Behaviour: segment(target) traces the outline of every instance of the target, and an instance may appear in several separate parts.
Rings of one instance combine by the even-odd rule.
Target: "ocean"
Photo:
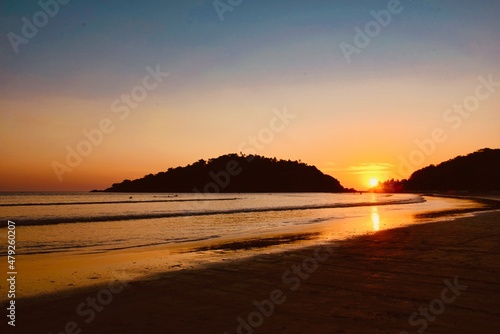
[[[468,204],[454,199],[428,198],[412,194],[339,194],[317,193],[255,194],[175,194],[153,193],[144,194],[106,193],[1,193],[0,198],[0,213],[3,229],[8,219],[16,223],[18,252],[22,254],[32,254],[62,252],[103,252],[121,249],[128,249],[157,245],[169,246],[181,244],[247,239],[256,239],[268,235],[282,235],[314,230],[314,224],[323,231],[326,227],[332,231],[325,239],[339,239],[391,227],[408,225],[416,223],[415,214],[423,212],[456,208]],[[336,225],[349,225],[349,231],[341,230],[335,235]],[[4,241],[6,233],[0,233],[0,240]]]
[[[248,258],[255,255],[276,253],[308,246],[320,245],[391,228],[453,218],[448,215],[437,217],[422,216],[421,213],[477,207],[477,203],[467,200],[421,196],[413,194],[340,194],[318,193],[245,194],[79,193],[1,193],[0,198],[1,225],[0,230],[0,262],[6,267],[8,251],[7,245],[14,234],[7,227],[9,221],[15,222],[15,266],[19,296],[26,297],[62,292],[81,287],[99,286],[113,281],[146,280],[157,278],[166,272],[202,268],[211,264]],[[0,284],[0,303],[6,297],[5,286]]]

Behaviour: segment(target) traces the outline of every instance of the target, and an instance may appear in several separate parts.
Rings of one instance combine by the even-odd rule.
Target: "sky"
[[[371,179],[408,178],[414,170],[487,147],[500,148],[500,2],[495,0],[468,1],[394,0],[279,0],[153,1],[1,0],[0,8],[0,191],[83,191],[108,188],[111,184],[230,153],[250,153],[305,162],[338,179],[343,186],[363,190],[369,187]]]

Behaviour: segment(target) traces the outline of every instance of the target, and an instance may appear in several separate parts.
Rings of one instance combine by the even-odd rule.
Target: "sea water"
[[[449,209],[472,204],[452,199],[425,198],[415,194],[351,194],[308,193],[252,194],[175,194],[153,193],[0,193],[0,204],[1,230],[6,229],[7,219],[16,222],[18,254],[33,254],[63,252],[104,252],[122,249],[131,249],[152,246],[198,245],[201,241],[215,243],[229,240],[256,239],[271,235],[280,235],[314,230],[321,231],[320,239],[339,239],[391,227],[410,225],[416,223],[415,214],[428,211]],[[4,242],[5,233],[0,233],[0,241]]]

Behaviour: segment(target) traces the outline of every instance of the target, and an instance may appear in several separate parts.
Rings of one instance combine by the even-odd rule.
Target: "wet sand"
[[[339,242],[297,250],[257,256],[243,260],[231,260],[197,269],[165,273],[146,280],[124,283],[117,280],[99,288],[83,289],[50,296],[17,300],[16,328],[10,328],[9,332],[24,333],[94,333],[362,333],[415,333],[422,329],[429,333],[495,333],[500,326],[500,210],[454,220],[381,231],[373,234]],[[7,327],[4,315],[1,327]]]

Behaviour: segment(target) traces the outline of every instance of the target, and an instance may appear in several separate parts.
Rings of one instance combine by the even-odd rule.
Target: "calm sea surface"
[[[168,246],[209,241],[213,242],[244,239],[257,239],[265,236],[320,231],[322,240],[338,239],[371,232],[386,228],[409,225],[421,222],[414,216],[421,212],[450,209],[473,205],[467,201],[438,198],[424,198],[418,195],[408,194],[387,195],[383,194],[335,194],[313,193],[265,194],[158,194],[88,193],[0,193],[0,215],[2,223],[0,230],[4,230],[8,220],[16,222],[18,254],[27,254],[66,252],[99,252],[156,245]],[[2,245],[7,234],[2,232],[0,238]]]

